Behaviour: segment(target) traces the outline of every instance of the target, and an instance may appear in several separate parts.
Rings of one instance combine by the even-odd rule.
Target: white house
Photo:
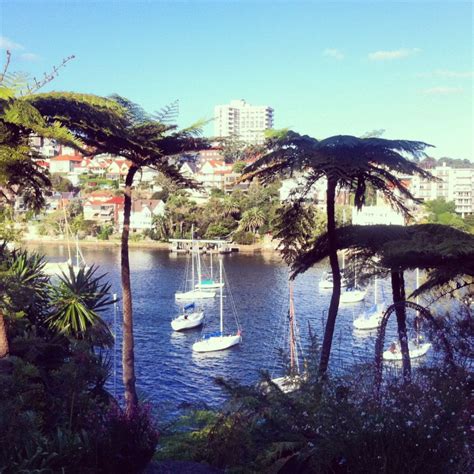
[[[163,216],[165,213],[165,203],[161,200],[151,200],[137,199],[132,202],[132,206],[130,220],[130,228],[132,232],[147,230],[152,229],[153,219],[156,216]],[[119,228],[122,229],[123,225],[123,204],[119,210],[118,216]]]
[[[50,159],[50,165],[49,169],[51,174],[56,173],[69,173],[73,172],[80,166],[83,159],[82,155],[60,155]]]

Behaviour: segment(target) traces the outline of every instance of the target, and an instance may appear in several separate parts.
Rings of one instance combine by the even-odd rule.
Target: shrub
[[[232,239],[236,244],[247,245],[253,244],[255,241],[255,236],[252,232],[244,231],[238,231],[233,234]]]

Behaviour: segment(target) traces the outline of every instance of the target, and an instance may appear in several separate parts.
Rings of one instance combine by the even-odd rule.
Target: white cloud
[[[419,73],[415,74],[415,77],[420,78],[432,78],[436,77],[448,79],[469,79],[474,77],[474,71],[463,71],[441,70],[439,69],[431,72]]]
[[[380,61],[389,60],[400,59],[415,55],[422,50],[418,48],[412,48],[410,49],[403,49],[387,51],[382,50],[373,52],[368,54],[368,58],[372,61]]]
[[[344,59],[345,56],[343,52],[336,48],[328,48],[323,51],[323,56],[330,57],[335,59],[340,60]]]
[[[22,50],[25,48],[20,44],[15,42],[4,36],[0,36],[0,49],[17,50]]]
[[[422,93],[426,95],[447,95],[463,93],[464,89],[459,87],[438,86],[436,87],[429,88],[423,90]]]
[[[37,61],[41,59],[42,58],[38,55],[33,53],[22,53],[19,58],[25,61]]]
[[[449,78],[470,78],[474,77],[474,71],[461,71],[441,70],[435,70],[434,75],[438,77]]]

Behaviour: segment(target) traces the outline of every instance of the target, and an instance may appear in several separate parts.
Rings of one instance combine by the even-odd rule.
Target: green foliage
[[[109,237],[113,234],[114,230],[113,226],[111,225],[105,225],[99,228],[101,229],[98,231],[97,238],[100,240],[109,240]]]
[[[66,178],[65,178],[59,174],[56,173],[51,176],[51,185],[52,189],[58,192],[69,192],[73,190],[74,188],[73,184]]]
[[[247,165],[245,161],[238,161],[233,164],[232,171],[235,173],[242,173],[246,166]]]
[[[232,234],[232,239],[236,244],[243,245],[250,245],[255,243],[256,237],[254,233],[246,231],[237,231]]]
[[[97,313],[113,303],[110,293],[110,284],[103,282],[104,275],[96,275],[98,268],[93,266],[87,269],[83,268],[75,270],[70,266],[68,275],[62,274],[59,278],[59,284],[52,287],[51,292],[51,299],[52,313],[47,320],[51,327],[59,332],[81,339],[92,339],[102,346],[109,346],[113,344],[113,337],[108,327]]]
[[[466,225],[462,218],[455,213],[455,203],[452,201],[447,201],[443,198],[438,198],[435,200],[424,202],[425,207],[429,213],[428,220],[429,223],[434,223],[451,226],[463,230],[467,230]]]
[[[447,372],[441,367],[417,370],[412,384],[403,386],[397,379],[388,380],[379,399],[373,394],[373,381],[370,371],[358,370],[347,376],[318,381],[315,367],[309,367],[308,378],[295,393],[284,394],[264,376],[265,391],[260,387],[243,387],[233,383],[221,382],[233,397],[225,409],[210,416],[200,424],[189,418],[188,428],[178,424],[173,434],[166,437],[165,452],[183,453],[184,458],[207,463],[230,472],[328,473],[341,472],[367,473],[372,472],[414,473],[426,470],[435,473],[453,472],[460,473],[469,471],[468,427],[469,423],[469,384],[465,371]]]
[[[42,271],[45,262],[41,256],[23,251],[8,252],[3,248],[0,257],[0,309],[8,319],[8,337],[10,341],[10,356],[0,360],[0,472],[7,474],[15,474],[19,472],[60,472],[83,473],[110,472],[139,472],[149,461],[156,445],[157,435],[148,407],[139,406],[133,414],[125,415],[104,388],[110,369],[110,363],[97,347],[112,343],[110,333],[97,314],[109,303],[105,293],[108,289],[95,274],[95,269],[68,276],[63,275],[56,287]],[[63,314],[67,315],[68,311],[87,320],[85,331],[66,331],[53,322]],[[84,316],[84,311],[96,314],[94,319]]]

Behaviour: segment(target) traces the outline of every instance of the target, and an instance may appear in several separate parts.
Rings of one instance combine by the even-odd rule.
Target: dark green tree
[[[378,138],[359,138],[351,136],[335,136],[320,141],[308,136],[303,136],[291,131],[285,131],[269,139],[267,143],[268,152],[246,168],[243,179],[257,178],[266,183],[278,177],[291,174],[298,171],[303,173],[304,188],[295,199],[304,200],[314,184],[323,177],[327,180],[326,198],[327,228],[330,248],[329,257],[334,281],[333,292],[328,312],[327,322],[321,352],[320,370],[322,374],[327,370],[341,290],[341,277],[337,254],[338,247],[336,229],[335,204],[337,189],[349,189],[354,195],[354,203],[359,209],[365,204],[367,187],[380,191],[390,203],[404,213],[408,213],[406,199],[415,199],[408,189],[403,185],[400,175],[405,174],[411,175],[416,173],[426,178],[432,178],[428,172],[420,168],[416,162],[408,160],[405,155],[416,157],[421,156],[428,145],[422,142],[399,140],[389,140]]]

